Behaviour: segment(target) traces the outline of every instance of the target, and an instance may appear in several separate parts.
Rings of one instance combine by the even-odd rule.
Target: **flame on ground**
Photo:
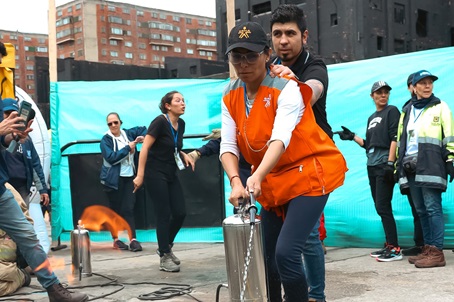
[[[86,208],[84,210],[81,217],[81,223],[85,229],[96,231],[100,231],[106,229],[110,231],[113,235],[113,236],[117,236],[120,231],[126,230],[130,238],[132,234],[131,229],[129,225],[124,218],[123,218],[110,208],[104,206],[98,205],[94,205]]]

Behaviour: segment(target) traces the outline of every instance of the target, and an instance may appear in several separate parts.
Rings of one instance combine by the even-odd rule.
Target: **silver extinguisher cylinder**
[[[255,217],[255,224],[252,226],[248,217],[246,219],[239,214],[235,214],[224,219],[223,224],[223,230],[225,254],[229,293],[231,302],[263,302],[267,302],[266,281],[265,268],[262,238],[262,228],[259,217]],[[254,228],[250,253],[250,261],[247,269],[246,282],[243,281],[245,270],[246,258],[248,251],[251,231],[251,227]],[[242,301],[240,295],[244,285],[246,285],[244,291],[244,298]]]
[[[72,267],[72,274],[76,277],[80,272],[82,277],[87,277],[92,276],[91,256],[89,231],[85,229],[76,229],[71,232],[71,247]],[[81,267],[83,269],[80,271]]]

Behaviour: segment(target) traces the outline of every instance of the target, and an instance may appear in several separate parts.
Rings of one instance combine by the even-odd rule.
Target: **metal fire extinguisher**
[[[260,218],[256,216],[255,200],[251,193],[251,203],[240,207],[235,215],[226,218],[223,222],[223,229],[228,285],[224,286],[228,287],[231,301],[247,302],[251,301],[258,302],[267,302],[265,267],[262,240],[262,232]]]
[[[91,257],[90,246],[90,242],[89,231],[85,229],[83,225],[81,225],[81,220],[78,223],[77,229],[71,231],[71,245],[72,267],[72,274],[76,276],[79,272],[79,280],[81,280],[82,276],[87,277],[92,276]]]

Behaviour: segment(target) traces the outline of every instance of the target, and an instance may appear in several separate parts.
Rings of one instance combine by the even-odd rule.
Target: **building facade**
[[[281,4],[295,4],[303,9],[307,18],[307,24],[309,33],[308,46],[311,51],[323,57],[327,63],[345,62],[437,48],[450,46],[454,46],[454,4],[449,0],[436,0],[430,1],[420,0],[302,0],[235,0],[235,22],[248,20],[260,23],[269,34],[270,30],[270,20],[271,12]],[[218,52],[221,56],[225,51],[228,34],[225,0],[216,0],[218,32]]]
[[[178,13],[122,3],[97,0],[76,0],[57,7],[56,27],[57,31],[57,53],[59,58],[66,58],[71,57],[77,60],[118,64],[126,64],[159,68],[165,68],[165,57],[178,57],[200,59],[217,60],[216,22],[214,18]]]

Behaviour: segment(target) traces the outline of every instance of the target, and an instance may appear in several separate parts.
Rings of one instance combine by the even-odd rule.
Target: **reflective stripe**
[[[419,137],[418,139],[418,143],[423,143],[432,144],[440,147],[442,146],[442,142],[439,139],[431,137]]]
[[[417,182],[432,183],[436,184],[440,184],[446,187],[447,185],[447,180],[441,177],[437,176],[423,175],[419,175],[417,174],[415,178],[416,183]]]
[[[408,181],[407,177],[403,177],[399,178],[399,185],[402,185],[407,184],[408,186]]]
[[[450,137],[445,137],[443,140],[443,145],[445,145],[451,142],[454,142],[454,136],[448,136]]]
[[[397,148],[400,148],[400,141],[401,140],[397,141]]]

